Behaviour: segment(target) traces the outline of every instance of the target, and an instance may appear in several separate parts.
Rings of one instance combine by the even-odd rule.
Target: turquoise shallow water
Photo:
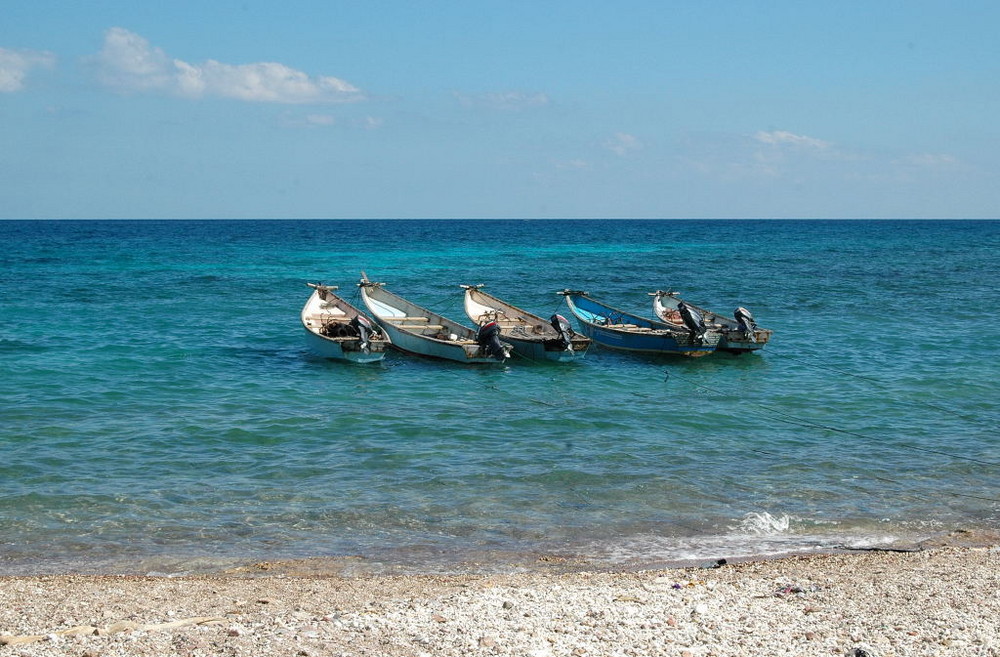
[[[0,539],[0,572],[173,572],[232,561],[315,556],[357,557],[370,568],[419,572],[510,568],[537,554],[575,556],[608,567],[914,540],[955,528],[1000,528],[1000,398],[997,380],[1000,222],[851,221],[113,221],[32,222],[0,221]],[[513,361],[503,367],[474,368],[390,354],[380,366],[354,366],[321,360],[306,352],[297,316],[313,281],[339,285],[349,298],[361,269],[396,292],[462,321],[460,283],[487,283],[487,290],[542,315],[565,309],[555,290],[575,287],[627,309],[649,314],[649,290],[673,287],[691,301],[723,312],[744,304],[776,335],[762,354],[679,360],[593,350],[580,364],[558,365]]]

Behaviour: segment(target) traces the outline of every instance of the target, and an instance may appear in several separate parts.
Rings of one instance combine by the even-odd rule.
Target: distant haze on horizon
[[[1000,59],[996,35],[1000,6],[990,2],[825,3],[765,2],[685,3],[638,0],[618,6],[594,2],[331,2],[277,3],[272,0],[154,5],[113,0],[96,4],[40,1],[6,6],[0,32],[0,219],[311,219],[572,219],[576,218],[723,219],[992,219],[1000,217]]]

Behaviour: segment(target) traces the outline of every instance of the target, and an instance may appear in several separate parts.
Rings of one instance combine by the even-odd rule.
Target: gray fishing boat
[[[368,363],[383,360],[389,340],[372,322],[350,303],[335,294],[337,287],[313,283],[306,284],[314,290],[300,312],[300,317],[308,347],[321,357],[358,363]]]
[[[482,327],[476,331],[409,301],[385,289],[385,284],[369,281],[363,273],[360,285],[361,298],[376,322],[388,334],[393,347],[408,353],[471,364],[492,364],[508,359],[513,346],[500,340],[499,326]]]
[[[737,354],[742,354],[762,349],[772,336],[773,330],[758,327],[750,311],[743,307],[736,308],[732,317],[728,317],[715,312],[688,303],[680,299],[679,292],[658,290],[652,293],[654,315],[662,321],[675,326],[684,326],[684,309],[692,309],[698,313],[708,328],[717,332],[722,336],[718,346],[719,350]]]
[[[559,362],[567,362],[582,359],[592,343],[591,339],[575,331],[567,319],[557,313],[546,320],[483,291],[483,285],[460,285],[465,290],[464,305],[466,314],[478,327],[487,326],[493,321],[498,326],[502,339],[512,345],[515,353],[530,360],[545,360]]]

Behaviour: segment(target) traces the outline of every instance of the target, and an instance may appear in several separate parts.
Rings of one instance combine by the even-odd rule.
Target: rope
[[[772,418],[776,420],[805,427],[821,429],[853,436],[866,440],[874,440],[872,437],[856,432],[819,423],[793,415],[769,405],[758,402],[746,402],[769,412],[790,419]],[[1000,466],[1000,462],[988,461],[943,451],[903,444],[887,445],[882,445],[888,447],[895,447],[945,456],[952,458],[976,463],[981,465]],[[674,376],[680,379],[689,385],[700,388],[721,396],[727,396],[722,392],[700,383],[694,383],[675,373]]]
[[[860,433],[826,425],[798,417],[765,404],[757,402],[746,402],[758,407],[771,414],[770,419],[794,425],[840,433],[870,441],[875,440],[870,437]],[[1000,463],[960,455],[952,453],[904,444],[882,444],[883,447],[891,449],[898,448],[929,453],[988,466],[1000,466]],[[675,373],[674,376],[694,387],[701,388],[714,394],[725,396],[723,392],[702,384],[692,382]],[[945,494],[955,497],[963,497],[999,503],[1000,499],[946,491]],[[872,478],[899,486],[903,490],[907,490],[906,485],[899,481],[873,475]],[[767,454],[771,453],[750,449],[753,451]],[[669,379],[669,374],[665,380]]]
[[[802,358],[793,356],[780,348],[772,351],[780,357],[800,363],[809,367],[835,372],[842,375],[866,381],[882,390],[886,390],[890,387],[878,379],[854,373],[825,365],[820,365]],[[1000,426],[1000,422],[984,423],[981,418],[967,415],[957,411],[929,402],[919,402],[907,400],[901,400],[902,403],[918,406],[925,406],[961,419],[966,421],[975,423],[992,428]]]

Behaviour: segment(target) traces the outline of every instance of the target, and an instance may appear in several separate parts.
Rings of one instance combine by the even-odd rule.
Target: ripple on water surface
[[[156,561],[166,571],[192,559],[262,558],[359,555],[386,568],[443,569],[461,562],[522,563],[524,555],[548,552],[613,564],[666,562],[908,539],[965,526],[998,526],[996,331],[979,319],[985,291],[1000,287],[992,261],[1000,241],[995,223],[596,222],[76,222],[39,228],[30,222],[2,222],[10,267],[0,272],[0,312],[8,319],[0,343],[2,422],[0,570],[135,569]],[[339,284],[347,297],[362,268],[397,291],[458,320],[462,318],[460,283],[487,283],[490,291],[544,315],[566,310],[555,290],[580,287],[623,308],[649,314],[649,291],[671,287],[719,312],[746,304],[776,336],[762,354],[683,360],[593,350],[583,361],[562,367],[514,360],[504,366],[473,368],[390,353],[382,363],[357,368],[315,358],[304,349],[297,317],[311,280]],[[36,322],[38,288],[52,290],[52,321]],[[946,326],[918,321],[912,310],[932,302]]]

